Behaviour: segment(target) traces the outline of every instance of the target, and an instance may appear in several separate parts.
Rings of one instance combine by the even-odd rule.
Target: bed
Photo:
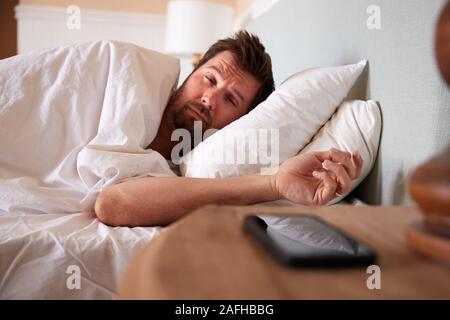
[[[117,282],[129,257],[136,248],[157,236],[161,231],[160,227],[111,228],[101,223],[91,213],[74,213],[70,214],[5,214],[0,216],[0,299],[114,299]]]
[[[417,164],[446,147],[450,141],[450,93],[438,75],[433,56],[433,33],[434,23],[444,0],[423,1],[419,0],[390,1],[386,0],[376,1],[381,10],[381,29],[369,29],[365,24],[370,14],[366,11],[373,2],[368,0],[282,0],[270,10],[247,26],[248,30],[257,33],[272,56],[275,79],[277,85],[294,71],[321,65],[341,65],[365,59],[369,60],[370,66],[350,94],[351,98],[373,99],[379,102],[383,115],[384,124],[382,138],[377,161],[371,174],[352,195],[369,204],[411,204],[405,185],[409,174]],[[115,299],[115,289],[128,258],[136,248],[154,238],[165,230],[158,227],[135,228],[109,227],[99,222],[92,213],[83,211],[66,213],[45,214],[27,210],[13,213],[0,212],[0,299]],[[73,276],[78,273],[82,276],[79,286]]]
[[[129,256],[135,248],[159,234],[161,228],[111,228],[99,222],[93,212],[96,195],[105,187],[125,180],[144,176],[175,175],[168,163],[158,152],[145,148],[156,134],[163,110],[179,72],[179,60],[154,51],[114,41],[95,41],[62,47],[39,50],[0,61],[0,151],[0,215],[0,299],[114,299],[117,281]],[[142,90],[142,86],[150,86],[148,90]]]

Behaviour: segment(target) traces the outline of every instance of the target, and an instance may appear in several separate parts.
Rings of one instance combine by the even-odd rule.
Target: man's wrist
[[[277,186],[276,175],[277,174],[273,174],[265,176],[268,177],[269,185],[271,196],[274,200],[276,200],[285,199],[279,191]]]

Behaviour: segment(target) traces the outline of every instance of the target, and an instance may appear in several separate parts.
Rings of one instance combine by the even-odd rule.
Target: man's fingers
[[[328,160],[334,163],[340,164],[344,167],[348,174],[351,180],[357,179],[361,175],[363,160],[361,156],[358,151],[354,151],[353,153],[342,151],[332,147],[329,151],[316,152],[317,158],[323,163]]]
[[[323,165],[324,169],[328,170],[333,173],[336,179],[337,185],[338,183],[337,192],[341,194],[342,194],[349,190],[351,186],[351,179],[348,173],[342,164],[338,164],[328,160],[324,160]]]
[[[358,151],[354,151],[352,155],[352,159],[355,166],[355,173],[356,177],[354,178],[358,178],[361,174],[363,162],[363,160],[361,156]]]
[[[331,160],[331,156],[330,151],[317,151],[319,152],[315,152],[316,157],[322,162],[326,160]]]
[[[338,163],[342,164],[349,175],[351,179],[357,178],[357,174],[356,167],[352,160],[352,154],[348,152],[346,152],[333,148],[330,149],[331,160]]]
[[[337,184],[335,180],[331,178],[330,174],[325,171],[315,171],[311,174],[317,179],[322,181],[322,186],[317,189],[314,196],[314,203],[320,205],[324,204],[334,198],[337,188]]]

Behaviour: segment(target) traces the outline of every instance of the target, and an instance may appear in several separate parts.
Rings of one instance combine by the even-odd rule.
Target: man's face
[[[261,85],[252,75],[239,69],[232,54],[228,51],[224,51],[213,57],[192,74],[189,77],[171,98],[168,105],[169,114],[176,128],[184,128],[189,130],[193,135],[194,121],[201,121],[203,131],[211,128],[220,129],[245,114],[256,95]]]

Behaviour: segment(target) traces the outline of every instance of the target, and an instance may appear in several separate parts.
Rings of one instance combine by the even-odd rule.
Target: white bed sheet
[[[114,299],[118,282],[130,256],[136,248],[157,236],[161,231],[162,227],[110,227],[100,223],[91,213],[77,213],[73,214],[0,214],[0,299]],[[69,266],[76,266],[80,272],[80,289],[72,288],[75,283],[74,272]]]

